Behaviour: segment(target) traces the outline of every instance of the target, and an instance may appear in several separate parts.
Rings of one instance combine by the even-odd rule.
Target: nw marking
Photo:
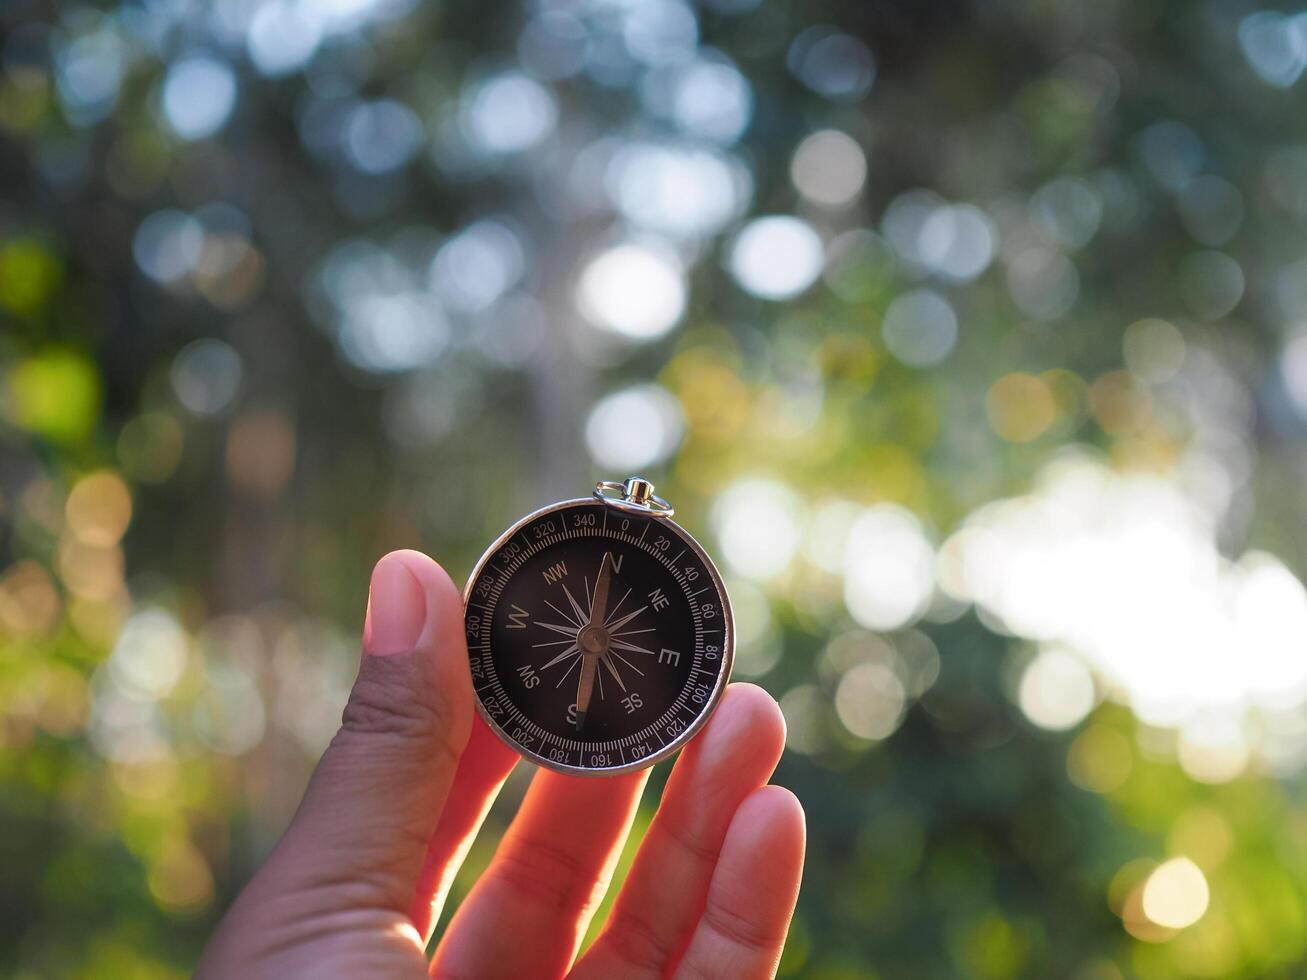
[[[553,584],[568,573],[565,562],[560,561],[542,572],[543,577],[548,584]]]

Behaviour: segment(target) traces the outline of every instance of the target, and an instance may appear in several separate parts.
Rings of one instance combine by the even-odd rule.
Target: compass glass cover
[[[551,768],[589,772],[622,771],[643,767],[675,751],[705,722],[729,675],[733,638],[729,602],[715,567],[690,535],[668,519],[629,513],[595,501],[572,501],[531,515],[505,533],[480,561],[467,590],[466,627],[473,683],[483,716],[516,750]]]

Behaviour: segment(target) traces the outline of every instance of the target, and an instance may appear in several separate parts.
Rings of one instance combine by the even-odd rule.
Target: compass
[[[466,637],[478,710],[494,732],[524,757],[544,767],[571,773],[609,775],[642,769],[676,752],[705,724],[724,690],[733,661],[734,627],[727,591],[711,559],[689,533],[671,520],[673,510],[648,481],[634,476],[623,483],[600,481],[592,496],[555,503],[527,515],[504,532],[478,560],[464,592]]]

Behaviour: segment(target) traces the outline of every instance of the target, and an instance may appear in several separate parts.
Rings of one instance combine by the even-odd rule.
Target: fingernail
[[[398,557],[386,556],[375,567],[371,579],[368,608],[365,620],[363,646],[366,654],[383,656],[412,651],[416,645],[425,626],[426,614],[425,594],[420,582]]]

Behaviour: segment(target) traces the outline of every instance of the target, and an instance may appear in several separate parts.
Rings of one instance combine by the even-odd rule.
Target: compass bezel
[[[513,739],[490,714],[476,690],[473,677],[473,696],[476,710],[488,727],[499,739],[532,764],[561,773],[594,777],[614,776],[644,770],[674,755],[701,731],[715,710],[729,681],[734,662],[735,628],[730,596],[715,563],[690,532],[667,516],[650,514],[645,517],[655,525],[670,529],[701,561],[720,599],[723,631],[720,669],[711,692],[700,711],[684,730],[661,748],[636,761],[608,767],[589,767],[569,765],[552,760]],[[464,627],[463,632],[465,644],[467,640],[466,618],[472,591],[483,570],[497,552],[526,527],[552,513],[584,507],[602,506],[608,502],[593,496],[561,501],[538,509],[522,517],[491,542],[474,565],[463,589]],[[628,517],[635,516],[624,510],[619,511]]]

